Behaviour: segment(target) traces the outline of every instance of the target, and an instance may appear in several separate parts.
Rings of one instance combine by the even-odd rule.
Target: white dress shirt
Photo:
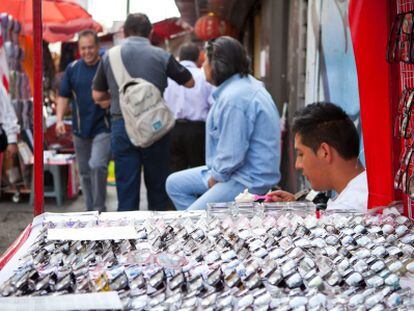
[[[168,86],[163,94],[167,105],[173,113],[176,119],[184,119],[192,121],[205,121],[212,102],[211,95],[213,90],[213,86],[207,82],[203,71],[197,67],[195,63],[190,61],[181,61],[180,63],[190,71],[193,77],[195,84],[193,88],[188,88],[179,85],[174,81],[168,78]]]
[[[339,210],[337,209],[346,210],[354,210],[362,212],[367,212],[368,196],[368,188],[366,170],[355,177],[351,180],[349,182],[343,191],[340,193],[333,199],[328,200],[327,205],[327,210]]]
[[[20,129],[16,115],[14,109],[11,104],[10,99],[3,84],[2,84],[0,80],[0,124],[2,124],[3,129],[7,135],[8,143],[17,143],[17,134],[19,133]]]

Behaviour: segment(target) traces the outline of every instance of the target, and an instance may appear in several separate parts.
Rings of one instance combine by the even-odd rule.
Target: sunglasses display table
[[[0,272],[0,310],[30,309],[35,310],[99,310],[103,309],[144,310],[213,310],[273,309],[342,310],[360,307],[359,310],[397,308],[408,310],[414,306],[413,295],[410,286],[414,285],[414,238],[413,223],[406,217],[386,211],[381,215],[353,213],[323,213],[319,220],[311,209],[300,210],[294,207],[281,205],[267,208],[260,204],[217,204],[209,206],[208,212],[150,212],[43,214],[35,218],[6,264]]]

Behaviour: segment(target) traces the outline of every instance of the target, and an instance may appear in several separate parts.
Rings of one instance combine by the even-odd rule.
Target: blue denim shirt
[[[220,85],[213,94],[215,101],[209,113],[206,124],[206,164],[208,169],[206,176],[212,176],[216,181],[224,182],[233,179],[244,185],[254,193],[266,193],[270,187],[278,183],[280,179],[280,120],[278,111],[270,95],[266,90],[261,82],[251,76],[245,77],[236,74]]]

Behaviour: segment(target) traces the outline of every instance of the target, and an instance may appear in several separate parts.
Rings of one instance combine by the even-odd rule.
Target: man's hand
[[[66,132],[65,125],[63,121],[57,121],[55,129],[57,135],[60,136],[65,134]]]
[[[16,143],[10,143],[12,144],[8,144],[6,151],[8,156],[9,156],[9,157],[14,155],[17,154],[18,148]]]
[[[288,192],[281,190],[278,190],[268,193],[268,200],[267,198],[266,202],[286,202],[295,201],[295,199],[294,195]]]
[[[110,107],[111,100],[110,102],[110,100],[103,100],[95,103],[100,106],[102,109],[106,109]]]
[[[218,182],[212,177],[210,177],[209,181],[208,179],[208,184],[209,188],[211,188]]]
[[[109,92],[105,91],[104,92],[100,91],[92,90],[92,97],[95,102],[95,103],[99,105],[99,103],[103,101],[110,100],[111,98],[111,96]]]
[[[193,78],[193,77],[183,85],[185,86],[183,87],[189,88],[193,88],[195,84],[195,82]]]

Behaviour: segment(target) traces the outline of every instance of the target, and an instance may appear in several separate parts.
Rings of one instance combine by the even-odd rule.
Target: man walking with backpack
[[[144,169],[144,177],[148,195],[148,206],[150,210],[166,210],[168,202],[168,197],[165,190],[165,181],[169,172],[169,143],[170,135],[165,133],[171,125],[164,124],[171,119],[165,116],[170,112],[164,110],[159,100],[167,85],[168,76],[182,86],[193,87],[194,81],[190,72],[176,61],[170,53],[151,45],[148,39],[153,27],[145,14],[136,13],[128,15],[124,25],[124,32],[126,39],[120,48],[116,47],[110,50],[104,57],[98,68],[93,85],[93,97],[98,104],[106,100],[111,99],[111,142],[115,163],[115,170],[118,200],[118,211],[129,211],[139,209],[141,173],[141,165]],[[142,97],[142,103],[146,108],[142,110],[137,102],[128,105],[133,96],[128,97],[128,93],[140,93]],[[135,115],[139,124],[131,125]],[[144,93],[137,90],[142,86],[147,89]],[[120,88],[124,82],[128,82],[121,93]]]

